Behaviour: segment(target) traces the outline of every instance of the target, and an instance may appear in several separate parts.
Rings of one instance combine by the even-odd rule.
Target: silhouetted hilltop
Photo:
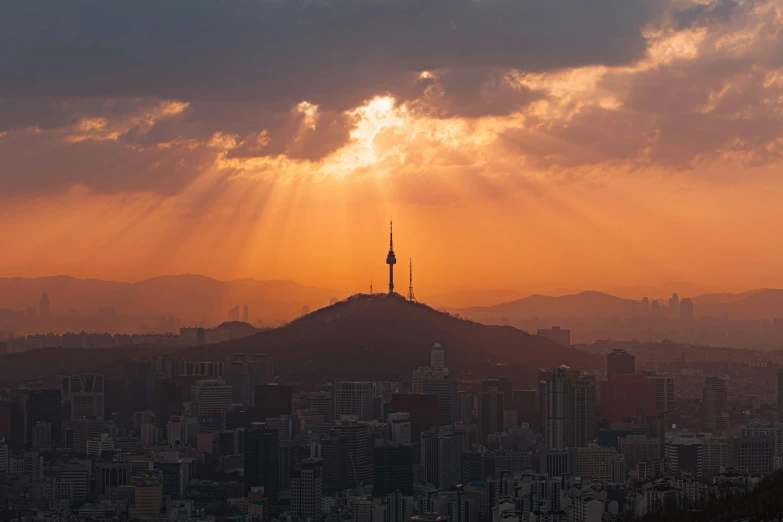
[[[564,364],[577,368],[588,369],[601,367],[604,363],[600,358],[509,327],[487,326],[451,316],[422,304],[409,302],[400,296],[372,295],[358,295],[300,318],[283,327],[258,333],[249,337],[225,343],[184,349],[182,353],[190,359],[210,360],[224,358],[235,352],[272,354],[278,374],[284,375],[334,377],[408,376],[415,367],[429,365],[429,350],[434,342],[442,343],[446,350],[447,366],[456,371],[486,371],[493,365],[506,364],[508,369],[494,369],[493,373],[514,376],[522,372],[528,379],[540,367],[549,367]]]
[[[248,323],[240,321],[231,321],[222,323],[216,327],[217,329],[230,331],[231,339],[238,339],[252,335],[260,331],[260,329],[255,327]]]
[[[503,319],[516,320],[534,317],[560,318],[577,317],[628,317],[632,314],[633,300],[620,298],[596,291],[587,291],[576,294],[555,297],[536,294],[522,299],[487,307],[476,307],[453,310],[470,319],[482,321],[499,321]]]
[[[739,298],[726,302],[719,302],[712,304],[700,304],[695,308],[697,316],[718,316],[726,313],[730,319],[738,320],[753,319],[771,319],[783,317],[783,290],[777,289],[767,289],[734,295]]]

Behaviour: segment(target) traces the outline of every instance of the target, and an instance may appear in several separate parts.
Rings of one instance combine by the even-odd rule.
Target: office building
[[[103,430],[104,421],[95,417],[83,417],[72,421],[73,431],[73,451],[80,453],[87,453],[87,442],[100,437]]]
[[[673,474],[686,472],[689,473],[696,479],[703,477],[704,463],[704,457],[702,440],[700,438],[675,435],[670,435],[666,437],[665,448],[665,453],[666,469]]]
[[[406,495],[413,495],[413,450],[410,445],[394,444],[374,446],[373,451],[373,496],[380,497],[399,491]]]
[[[439,371],[444,370],[445,366],[445,351],[439,343],[435,343],[431,349],[430,354],[430,367],[434,369]]]
[[[570,346],[570,330],[566,329],[562,329],[558,326],[554,326],[549,329],[537,329],[537,335],[548,339],[556,342],[564,346]]]
[[[635,434],[629,434],[618,439],[618,451],[625,459],[626,472],[634,471],[638,463],[651,463],[659,460],[664,457],[661,453],[661,439],[649,437],[647,435]]]
[[[40,421],[51,424],[51,439],[54,445],[58,445],[60,441],[61,415],[61,403],[60,405],[61,391],[58,389],[26,389],[22,390],[25,416],[25,441],[28,448],[32,446],[32,434],[35,424]]]
[[[340,419],[345,416],[354,418],[358,420],[373,420],[373,406],[374,388],[372,382],[345,381],[339,381],[334,384],[334,393],[335,419]]]
[[[308,458],[301,461],[301,467],[293,471],[291,479],[291,509],[294,516],[300,520],[311,521],[321,521],[323,517],[322,505],[323,487],[323,461],[319,458]]]
[[[300,396],[300,403],[303,408],[314,410],[323,417],[324,421],[329,421],[333,420],[334,416],[333,396],[332,391],[313,391],[311,392],[302,392]]]
[[[601,394],[600,417],[612,423],[617,422],[631,421],[655,415],[657,410],[656,383],[641,373],[614,373],[609,375],[608,380],[601,382]]]
[[[52,426],[50,423],[43,421],[38,421],[33,428],[32,437],[32,443],[31,447],[35,452],[45,448],[52,448]]]
[[[79,374],[81,375],[70,375],[70,387],[67,399],[69,399],[71,404],[71,420],[77,419],[83,417],[95,417],[101,419],[105,419],[105,400],[104,377],[102,374]],[[65,395],[62,400],[66,400]]]
[[[392,394],[392,402],[391,411],[408,413],[411,424],[411,438],[414,443],[420,440],[420,436],[422,432],[427,431],[436,425],[437,417],[437,397],[434,395],[410,393],[412,394]]]
[[[333,428],[340,440],[340,444],[345,446],[345,454],[348,460],[344,464],[348,477],[347,483],[349,488],[357,487],[361,484],[370,484],[373,478],[372,457],[371,451],[372,441],[367,426],[353,421],[338,421]]]
[[[589,446],[576,449],[575,475],[583,477],[588,477],[595,480],[603,482],[612,482],[615,474],[614,467],[616,451],[611,448],[596,446]]]
[[[458,435],[438,435],[432,432],[422,433],[421,448],[421,462],[424,472],[424,482],[437,488],[448,489],[460,483],[462,474],[461,463],[461,457],[464,445],[463,437]]]
[[[775,469],[775,439],[770,436],[759,436],[755,437],[740,437],[731,439],[730,450],[730,465],[741,472],[753,471],[764,473],[772,473]]]
[[[154,407],[156,424],[159,429],[165,429],[172,415],[181,415],[182,411],[182,389],[174,380],[158,380],[155,386],[155,392]]]
[[[255,386],[269,383],[274,380],[274,365],[273,358],[266,354],[253,355],[235,354],[225,367],[225,380],[232,388],[232,402],[253,407],[255,403]]]
[[[260,486],[265,488],[265,493],[272,498],[276,496],[279,490],[280,479],[279,474],[279,436],[277,431],[268,429],[264,423],[253,423],[250,429],[245,432],[245,451],[244,458],[246,491],[250,492],[252,487]]]
[[[408,412],[399,412],[397,413],[390,413],[387,418],[387,422],[390,428],[391,436],[391,441],[400,444],[410,445],[412,443],[411,424]]]
[[[706,430],[724,430],[729,428],[729,421],[728,404],[726,380],[718,377],[705,377],[704,383],[703,396],[704,426]]]
[[[293,390],[291,386],[277,383],[268,383],[255,386],[255,397],[254,401],[255,421],[262,422],[268,418],[273,418],[291,414],[292,408],[292,398]]]
[[[193,459],[180,458],[175,460],[164,460],[158,464],[161,477],[162,492],[164,496],[169,496],[173,499],[180,499],[185,498],[186,487],[190,482],[192,478],[194,465]]]
[[[162,502],[163,496],[160,475],[151,473],[133,477],[132,484],[134,486],[133,503],[129,508],[129,514],[131,519],[140,519],[144,518],[155,519],[159,518],[162,506]]]
[[[9,457],[10,457],[8,444],[7,444],[5,439],[0,438],[0,475],[2,475],[9,472]]]
[[[455,379],[450,379],[444,376],[438,376],[431,379],[425,379],[422,384],[423,394],[436,395],[436,420],[437,424],[442,426],[454,424],[457,418],[458,386],[458,381]]]
[[[607,356],[607,373],[609,376],[616,375],[635,374],[635,356],[623,349],[613,349]]]
[[[222,380],[212,379],[214,380],[200,380],[197,385],[191,387],[191,399],[197,406],[199,423],[203,425],[223,426],[227,412],[231,409],[231,402],[232,392],[231,387]]]
[[[478,419],[479,421],[479,437],[483,444],[486,444],[489,435],[504,431],[505,393],[494,386],[487,391],[483,391],[479,397]]]

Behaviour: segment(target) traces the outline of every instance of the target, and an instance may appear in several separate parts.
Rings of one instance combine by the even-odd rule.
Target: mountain
[[[315,308],[327,305],[332,297],[341,297],[341,293],[331,290],[306,286],[290,281],[242,279],[226,282],[199,275],[160,276],[134,283],[105,281],[92,279],[79,279],[67,276],[31,278],[0,278],[0,308],[25,309],[31,306],[38,306],[43,291],[48,291],[53,315],[94,315],[99,307],[114,307],[117,315],[150,317],[176,316],[185,321],[204,321],[208,324],[216,324],[227,319],[227,310],[236,305],[249,305],[250,319],[255,322],[259,317],[267,323],[296,318],[304,305]]]
[[[594,291],[586,291],[581,293],[556,297],[540,295],[535,295],[509,302],[487,307],[475,307],[452,310],[460,315],[469,319],[487,322],[497,322],[507,319],[512,321],[534,317],[559,318],[588,317],[629,317],[632,311],[633,300],[625,299]]]
[[[312,313],[285,326],[226,343],[184,349],[181,353],[191,360],[214,360],[235,352],[252,353],[270,353],[275,359],[276,372],[286,375],[313,379],[386,377],[407,379],[415,367],[429,365],[429,350],[436,341],[445,347],[447,364],[453,371],[490,372],[528,379],[535,377],[535,370],[564,364],[581,369],[599,368],[604,364],[601,358],[510,327],[488,326],[457,318],[424,305],[407,301],[403,297],[374,294],[356,296]],[[507,365],[506,369],[498,370],[497,365]]]
[[[739,295],[739,299],[728,302],[717,302],[710,304],[699,304],[694,307],[695,315],[699,317],[704,316],[718,316],[726,313],[731,320],[747,320],[770,319],[783,317],[783,289],[766,289]]]
[[[708,305],[729,303],[739,301],[758,293],[769,289],[756,289],[750,291],[739,293],[731,293],[725,292],[699,295],[691,299],[695,305]]]
[[[602,368],[605,362],[601,358],[510,327],[487,326],[451,316],[422,304],[409,302],[397,295],[391,296],[375,294],[356,296],[316,311],[279,328],[264,330],[250,336],[222,343],[180,349],[182,356],[190,360],[224,360],[234,353],[269,353],[274,357],[276,372],[288,379],[298,379],[313,382],[336,378],[376,378],[409,379],[414,368],[429,365],[429,350],[436,341],[446,349],[446,363],[453,371],[492,375],[506,375],[522,385],[533,385],[538,368],[547,368],[563,364],[582,369]],[[121,349],[93,351],[95,357],[90,359],[89,350],[47,349],[3,356],[0,366],[0,382],[27,380],[52,373],[89,369],[104,371],[107,375],[121,377],[119,361],[150,356],[160,352],[148,347],[127,347]]]
[[[443,293],[426,298],[426,302],[431,304],[437,308],[462,308],[480,306],[489,306],[522,298],[530,294],[511,290],[476,290],[474,291],[458,291]]]
[[[710,293],[716,291],[715,287],[687,281],[673,281],[651,285],[637,285],[626,287],[615,288],[608,291],[609,294],[628,299],[640,300],[645,296],[652,300],[668,299],[673,293],[677,293],[681,299],[685,297]]]

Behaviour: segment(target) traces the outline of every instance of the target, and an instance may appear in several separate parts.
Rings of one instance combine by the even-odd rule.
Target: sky
[[[0,204],[0,276],[68,275],[130,281],[166,274],[197,273],[221,279],[283,279],[350,292],[386,285],[389,219],[394,219],[398,287],[407,286],[408,262],[412,257],[417,294],[476,289],[599,289],[671,281],[694,281],[718,289],[783,286],[783,243],[779,240],[783,218],[783,0],[186,0],[114,2],[95,0],[8,0],[0,3]]]

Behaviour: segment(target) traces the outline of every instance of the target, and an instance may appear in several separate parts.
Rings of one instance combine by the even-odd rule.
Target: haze
[[[285,279],[353,294],[385,279],[386,222],[394,216],[399,259],[413,258],[416,283],[422,297],[463,290],[574,291],[693,280],[711,291],[781,286],[781,151],[781,4],[778,0],[738,1],[609,0],[590,6],[571,0],[523,2],[435,2],[217,3],[176,0],[162,7],[156,2],[38,2],[8,1],[0,5],[0,225],[4,245],[0,275],[29,277],[60,274],[131,282],[164,274],[196,273],[220,279]]]

